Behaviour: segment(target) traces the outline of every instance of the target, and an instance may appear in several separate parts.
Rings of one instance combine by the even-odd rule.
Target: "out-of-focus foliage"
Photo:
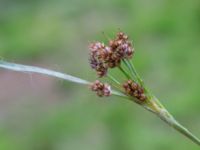
[[[92,41],[99,40],[106,41],[102,31],[109,37],[113,37],[119,28],[127,33],[133,40],[136,51],[133,61],[138,70],[152,90],[161,100],[173,115],[196,134],[200,136],[200,119],[199,115],[200,99],[199,87],[200,65],[200,0],[102,0],[96,1],[90,0],[0,0],[0,53],[1,59],[20,63],[37,65],[59,70],[90,80],[95,80],[95,73],[91,71],[87,61],[88,57],[87,44]],[[169,150],[186,149],[195,150],[200,149],[184,137],[164,124],[157,118],[130,102],[114,97],[103,99],[98,98],[85,87],[47,78],[34,79],[35,76],[18,74],[8,71],[5,78],[4,74],[5,70],[0,70],[1,79],[0,92],[0,149],[5,150],[102,150]],[[120,78],[120,74],[114,69],[113,73]],[[10,78],[17,82],[9,82]],[[48,79],[51,83],[45,83]],[[24,85],[27,81],[29,85]]]

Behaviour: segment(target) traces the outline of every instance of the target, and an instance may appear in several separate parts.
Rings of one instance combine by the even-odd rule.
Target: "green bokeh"
[[[101,0],[97,1],[91,0],[37,0],[33,1],[21,0],[0,0],[0,53],[1,59],[27,64],[45,65],[53,69],[58,69],[64,71],[91,81],[95,79],[95,74],[90,68],[88,64],[88,51],[87,47],[89,42],[98,40],[107,41],[102,33],[105,32],[108,37],[113,37],[119,28],[125,32],[132,38],[136,52],[133,61],[139,73],[143,76],[146,83],[176,118],[197,135],[200,136],[200,119],[199,115],[200,101],[199,83],[200,79],[200,0],[109,0]],[[14,101],[23,100],[15,106],[11,104],[7,105],[5,118],[0,119],[0,150],[122,150],[174,150],[185,149],[196,150],[200,148],[166,125],[157,118],[130,102],[114,97],[103,99],[98,98],[85,87],[56,80],[53,88],[59,96],[54,98],[46,98],[46,100],[39,96],[35,95],[30,92],[21,94],[16,97]],[[121,78],[120,74],[114,70],[113,73],[116,77]],[[8,89],[4,89],[7,95],[13,94]],[[17,89],[19,85],[13,85]],[[1,85],[2,90],[5,85]]]

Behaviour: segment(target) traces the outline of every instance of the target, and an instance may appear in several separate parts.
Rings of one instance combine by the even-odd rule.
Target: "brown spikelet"
[[[112,51],[119,57],[119,59],[127,58],[128,59],[132,58],[133,52],[134,54],[134,49],[131,42],[129,41],[128,37],[125,33],[121,32],[119,32],[114,40],[110,40],[109,42],[109,46],[110,46]]]
[[[122,59],[130,59],[132,56],[134,52],[134,48],[132,47],[132,43],[128,40],[128,36],[124,33],[122,32],[117,33],[117,34],[115,39],[109,41],[109,45],[107,47],[104,43],[96,42],[92,43],[89,45],[90,53],[90,57],[89,59],[92,69],[96,70],[98,77],[102,77],[107,75],[107,72],[109,68],[114,68],[120,65]]]
[[[144,89],[138,85],[138,84],[131,80],[126,81],[123,85],[124,91],[125,89],[125,93],[133,97],[137,98],[138,102],[140,103],[145,102],[145,101],[147,98],[144,92]]]
[[[110,84],[109,86],[106,82],[105,84],[100,82],[101,81],[97,80],[95,82],[90,85],[92,86],[90,86],[92,91],[95,91],[98,96],[101,97],[106,96],[110,96],[111,94],[111,89]]]
[[[109,48],[107,47],[102,43],[98,42],[94,42],[89,45],[90,53],[90,57],[89,59],[91,68],[95,70],[96,70],[98,76],[101,77],[105,76],[107,73],[108,68],[106,64],[105,65],[105,61],[108,54],[109,56]]]

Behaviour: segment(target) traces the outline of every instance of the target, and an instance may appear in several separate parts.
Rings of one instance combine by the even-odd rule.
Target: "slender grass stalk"
[[[130,72],[133,80],[135,81],[139,81],[138,82],[140,81],[136,78],[136,75],[134,71],[133,71],[131,66],[129,62],[128,64],[128,61],[125,59],[122,60],[123,62]]]
[[[114,78],[111,74],[107,74],[107,76],[110,80],[114,82],[114,84],[110,84],[113,86],[120,92],[122,93],[122,89],[120,84],[118,80]]]
[[[86,84],[86,85],[90,84],[90,82],[83,79],[72,76],[68,74],[66,74],[59,72],[51,70],[38,67],[25,65],[18,64],[6,62],[4,61],[0,61],[0,67],[3,68],[25,73],[25,72],[34,73],[44,74],[50,76],[56,77],[62,79],[72,82],[82,84]]]
[[[142,80],[136,70],[134,66],[131,61],[126,59],[125,61],[124,59],[125,64],[127,64],[127,65],[130,69],[133,75],[135,75],[135,76],[137,80],[140,84],[142,87],[144,84]]]
[[[108,74],[107,77],[112,80],[112,81],[118,85],[120,85],[120,83],[121,82],[117,81],[117,79],[116,79],[110,74]]]
[[[154,97],[150,100],[149,100],[147,104],[143,106],[145,108],[153,113],[166,123],[170,126],[172,127],[179,132],[187,137],[195,143],[200,146],[200,139],[199,139],[187,129],[176,120],[167,110],[160,102],[156,97]]]
[[[125,75],[127,79],[131,79],[130,75],[120,66],[118,66],[119,70]]]
[[[118,96],[124,98],[129,99],[129,97],[123,93],[115,90],[111,90],[111,93],[116,96]]]

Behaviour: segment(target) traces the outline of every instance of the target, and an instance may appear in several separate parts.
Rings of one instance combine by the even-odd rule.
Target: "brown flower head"
[[[125,33],[121,32],[119,32],[114,40],[110,40],[109,45],[110,46],[113,53],[113,56],[114,54],[116,58],[117,56],[119,60],[120,58],[120,60],[124,58],[126,59],[130,59],[132,56],[134,52],[134,49],[131,42],[129,41],[128,37]]]
[[[129,80],[123,84],[123,87],[126,93],[131,96],[136,98],[140,101],[137,101],[141,103],[143,102],[147,99],[146,95],[144,93],[144,89],[141,87],[136,83],[131,80]]]
[[[100,82],[101,81],[97,80],[95,82],[91,84],[91,90],[96,92],[96,94],[100,97],[106,96],[110,96],[111,94],[111,89],[110,84],[109,86],[106,82],[105,84]]]
[[[116,67],[120,65],[122,59],[129,59],[132,57],[134,50],[131,43],[128,39],[128,36],[122,32],[119,32],[114,40],[110,40],[109,42],[109,46],[104,45],[104,43],[97,42],[91,43],[89,47],[90,51],[90,64],[92,68],[92,69],[96,70],[98,76],[101,77],[105,76],[107,74],[108,68],[112,68]]]
[[[108,68],[105,62],[106,59],[109,52],[109,47],[106,47],[103,43],[97,42],[93,43],[91,43],[89,47],[90,51],[90,59],[89,57],[90,64],[92,68],[92,69],[96,70],[98,76],[101,77],[105,76],[107,72]]]

